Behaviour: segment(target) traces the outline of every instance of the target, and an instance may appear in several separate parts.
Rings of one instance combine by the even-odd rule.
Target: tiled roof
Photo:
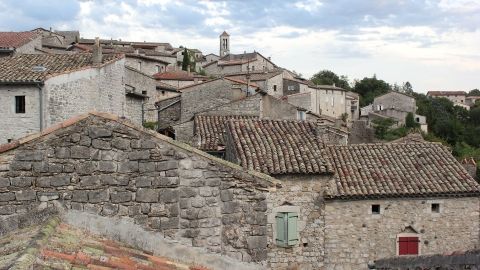
[[[181,92],[188,89],[189,90],[195,90],[190,88],[195,88],[196,86],[203,85],[216,81],[221,80],[227,80],[234,83],[247,85],[247,82],[241,80],[224,77],[225,78],[219,78],[207,80],[198,83],[185,86],[178,89]],[[251,87],[259,88],[259,86],[254,83],[251,82],[249,85]]]
[[[252,81],[261,81],[266,80],[279,75],[284,71],[281,70],[273,70],[275,71],[270,71],[264,72],[266,71],[261,72],[249,73],[251,82]],[[237,74],[232,74],[228,75],[227,74],[228,78],[232,78],[246,80],[247,73],[241,73]]]
[[[12,57],[0,59],[0,82],[31,82],[42,81],[57,74],[65,73],[90,67],[94,65],[92,61],[92,54],[20,54]],[[103,64],[116,60],[122,56],[117,55],[103,55]],[[34,67],[44,67],[45,71],[34,71]]]
[[[218,148],[224,145],[223,135],[227,121],[231,119],[253,119],[258,117],[252,116],[230,115],[226,116],[214,115],[195,115],[194,121],[195,135],[198,136],[199,143],[198,148],[204,151],[211,151],[224,150]]]
[[[170,259],[156,256],[149,252],[137,249],[109,239],[91,234],[60,222],[60,218],[49,218],[46,224],[39,224],[11,232],[0,238],[0,269],[126,269],[162,269],[166,270],[171,269],[208,269],[208,268],[177,263]]]
[[[166,72],[158,73],[154,74],[153,77],[158,80],[171,80],[188,81],[192,81],[196,78],[205,79],[208,77],[200,75],[181,70],[177,71]]]
[[[451,154],[447,148],[437,143],[413,143],[409,144],[391,143],[384,143],[380,144],[365,144],[341,146],[342,145],[327,146],[328,155],[336,170],[335,177],[337,192],[331,196],[338,198],[398,197],[421,196],[439,196],[480,194],[480,186]]]
[[[464,91],[428,91],[427,94],[427,96],[447,96],[454,95],[452,96],[459,95],[464,95],[468,94]]]
[[[40,35],[34,31],[29,31],[25,32],[0,32],[0,48],[18,48],[36,38],[36,37]]]
[[[309,86],[312,88],[326,90],[331,90],[348,91],[344,89],[336,86],[330,85],[315,85],[310,84]]]
[[[424,143],[426,142],[421,134],[417,132],[411,132],[405,136],[390,142],[391,143]]]
[[[319,174],[332,173],[333,169],[329,162],[324,157],[323,143],[318,139],[316,130],[317,126],[313,123],[305,121],[281,120],[229,120],[226,129],[233,142],[237,158],[241,166],[268,174],[276,175],[281,174]]]

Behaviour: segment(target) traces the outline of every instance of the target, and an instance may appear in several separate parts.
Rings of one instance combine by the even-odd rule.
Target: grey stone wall
[[[40,35],[38,37],[31,41],[15,49],[15,54],[37,54],[41,52],[35,50],[35,48],[41,48],[42,46],[42,39]]]
[[[141,71],[151,76],[159,72],[165,71],[167,65],[163,63],[154,61],[155,60],[149,60],[142,58],[135,57],[131,57],[127,55],[125,59],[125,65]]]
[[[399,93],[395,92],[391,92],[384,95],[375,98],[373,104],[375,111],[379,110],[379,106],[383,106],[383,109],[387,109],[391,108],[402,111],[416,113],[416,104],[415,99],[404,94]]]
[[[104,216],[123,216],[133,218],[136,224],[163,233],[165,237],[173,238],[186,245],[204,248],[212,252],[220,253],[246,261],[263,261],[266,256],[266,227],[265,223],[266,197],[262,190],[267,190],[271,182],[263,181],[258,177],[245,173],[224,161],[215,159],[202,152],[169,140],[156,138],[158,135],[137,131],[118,122],[91,116],[73,125],[37,139],[0,155],[0,215],[7,216],[30,211],[38,207],[49,207],[56,201],[68,209],[88,212]]]
[[[124,108],[126,104],[124,84],[124,60],[122,59],[98,68],[91,68],[53,77],[45,81],[44,92],[44,111],[45,123],[44,127],[63,121],[77,115],[91,111],[98,111],[111,113],[122,116],[125,115]]]
[[[300,92],[300,84],[299,82],[285,79],[283,79],[283,93],[284,95],[288,95],[295,94]],[[289,89],[290,86],[290,91]]]
[[[131,121],[139,125],[142,125],[142,103],[144,102],[142,98],[134,97],[130,96],[126,96],[125,117],[129,119]]]
[[[285,96],[286,100],[290,103],[296,106],[303,108],[307,110],[311,110],[312,101],[311,100],[311,93],[303,93],[299,94],[290,96]]]
[[[0,113],[1,117],[0,132],[0,144],[7,143],[9,139],[17,139],[26,135],[40,131],[40,122],[39,89],[33,86],[24,86],[2,85],[0,87]],[[26,106],[24,115],[15,113],[15,96],[25,96]]]
[[[157,112],[155,109],[155,103],[161,95],[160,91],[156,91],[156,83],[154,78],[150,76],[145,73],[140,72],[132,68],[126,67],[125,70],[125,84],[135,87],[135,92],[139,94],[145,93],[149,97],[146,101],[144,105],[144,115],[145,121],[152,121],[156,122],[158,119]],[[141,106],[134,110],[141,110]],[[127,105],[129,103],[127,99]]]
[[[158,129],[164,129],[169,127],[176,123],[180,120],[181,112],[181,95],[170,99],[163,100],[157,103],[158,115]]]
[[[261,116],[261,112],[262,94],[257,94],[237,101],[213,108],[205,112],[201,112],[200,114],[216,115],[238,115],[257,116]]]
[[[479,242],[479,198],[416,198],[409,199],[395,199],[348,201],[327,201],[325,208],[325,264],[328,269],[368,269],[367,264],[379,259],[392,257],[397,254],[397,235],[401,233],[416,231],[420,240],[419,247],[421,255],[431,254],[478,248]],[[379,215],[371,214],[371,204],[379,204],[381,209]],[[440,203],[440,213],[431,213],[431,203]]]
[[[293,105],[289,103],[269,95],[265,95],[261,98],[263,99],[262,106],[262,117],[269,119],[295,120],[297,120],[297,108]]]

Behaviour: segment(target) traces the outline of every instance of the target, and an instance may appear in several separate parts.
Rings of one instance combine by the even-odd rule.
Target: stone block
[[[96,203],[109,201],[109,195],[108,190],[95,190],[93,191],[89,191],[88,194],[88,201],[91,203]]]
[[[81,138],[79,142],[77,143],[81,146],[85,146],[87,147],[91,146],[91,138],[87,136],[81,136]]]
[[[75,190],[74,192],[73,190],[72,201],[75,202],[88,202],[88,191],[82,190]]]
[[[153,177],[145,176],[142,176],[135,178],[135,185],[137,188],[140,187],[151,187],[152,185],[152,181]]]
[[[0,206],[0,215],[7,215],[14,214],[15,212],[15,206],[11,205],[7,205],[3,206]]]
[[[177,169],[178,167],[178,162],[175,160],[169,160],[165,161],[157,162],[156,166],[156,170],[159,171],[164,171],[168,170]]]
[[[233,195],[233,191],[229,190],[221,190],[220,193],[220,197],[223,202],[227,202],[232,201],[234,196]]]
[[[77,146],[72,146],[70,150],[71,154],[71,158],[76,159],[86,159],[90,158],[92,153],[90,148],[85,146],[81,146],[75,145]]]
[[[165,209],[165,204],[161,203],[152,203],[151,206],[150,211],[148,215],[151,216],[166,216],[167,214],[166,210]]]
[[[32,190],[20,190],[22,191],[17,191],[15,192],[15,196],[17,201],[28,201],[35,200],[36,198],[36,191]]]
[[[266,249],[267,247],[267,240],[268,240],[266,236],[248,236],[247,239],[247,245],[248,249],[252,250],[255,249]]]
[[[194,169],[190,170],[181,170],[180,172],[180,176],[183,178],[189,179],[190,178],[203,178],[203,171],[199,169]]]
[[[146,214],[148,214],[149,213],[151,208],[151,204],[149,203],[142,203],[141,206],[141,213]]]
[[[111,130],[100,127],[94,126],[90,126],[88,129],[89,135],[92,139],[99,138],[103,138],[110,137],[112,136],[112,132]]]
[[[150,152],[147,150],[142,150],[138,151],[133,151],[129,153],[128,154],[128,158],[131,160],[146,160],[150,159]]]
[[[55,150],[55,157],[59,159],[66,159],[70,158],[70,149],[66,147],[57,147]]]
[[[92,175],[94,176],[84,176],[80,177],[80,183],[79,181],[80,186],[86,187],[87,186],[96,186],[100,185],[100,177],[96,175]]]
[[[97,169],[97,165],[95,162],[89,161],[84,161],[86,162],[79,163],[75,165],[76,171],[77,174],[82,175],[89,175],[96,171]]]
[[[116,215],[117,214],[119,209],[118,205],[117,205],[110,203],[105,203],[102,208],[101,215],[110,216]]]
[[[205,206],[205,199],[201,197],[195,197],[190,200],[190,202],[192,207],[197,208],[201,208]]]
[[[112,147],[117,148],[115,149],[125,150],[129,150],[130,148],[130,140],[128,139],[123,138],[119,137],[117,137],[113,139],[111,143]]]
[[[99,152],[100,158],[99,156],[99,160],[107,161],[111,161],[116,159],[117,155],[117,153],[113,151],[107,150],[100,150]]]
[[[198,194],[197,189],[189,187],[181,187],[179,190],[179,194],[181,198],[185,198],[194,197]]]
[[[259,225],[266,224],[267,220],[267,217],[265,213],[261,212],[251,212],[246,215],[246,221],[248,224]]]
[[[38,151],[32,150],[20,150],[15,153],[15,159],[21,161],[39,161],[43,160],[43,155],[44,155],[43,151],[37,150]]]
[[[32,184],[35,179],[34,177],[17,177],[11,179],[11,184],[12,186],[21,187],[27,187],[32,186]],[[1,182],[1,178],[0,181]],[[0,184],[1,187],[1,183]]]
[[[116,172],[117,168],[117,163],[114,161],[99,161],[98,164],[98,170],[101,172]]]
[[[44,172],[48,172],[49,166],[48,162],[35,162],[31,165],[33,165],[33,170],[34,172],[38,172],[42,173]]]
[[[161,230],[162,229],[161,224],[160,218],[158,217],[150,217],[152,218],[148,218],[148,226],[153,229],[157,230]]]
[[[126,161],[124,162],[120,162],[118,166],[118,172],[122,173],[126,173],[137,172],[138,170],[138,161]]]
[[[175,187],[179,185],[179,178],[177,177],[157,177],[152,179],[152,186],[157,187]]]
[[[132,205],[128,206],[128,215],[131,216],[136,216],[141,214],[141,206],[139,205]]]
[[[63,172],[67,173],[71,173],[75,171],[75,168],[73,164],[64,164],[63,167]]]
[[[131,192],[115,192],[110,195],[111,197],[111,202],[114,203],[122,203],[131,201],[132,197],[132,196]]]
[[[159,190],[155,189],[143,188],[139,188],[136,193],[136,201],[141,202],[158,202],[159,200]]]
[[[32,164],[31,162],[23,161],[12,161],[10,164],[10,166],[11,170],[16,171],[28,171],[32,169]]]
[[[0,193],[0,202],[4,202],[13,201],[15,200],[15,194],[12,192],[8,192],[4,193]]]
[[[221,179],[219,178],[207,178],[206,181],[206,185],[212,187],[216,187],[220,186],[221,182]],[[205,175],[205,172],[204,173]]]
[[[193,167],[193,161],[190,159],[184,159],[179,161],[179,168],[182,169],[192,169]]]
[[[96,149],[107,150],[111,149],[111,145],[109,141],[107,141],[99,139],[93,139],[92,142],[92,147]]]
[[[154,172],[155,170],[155,162],[140,162],[139,165],[139,172]]]
[[[102,209],[102,205],[94,204],[84,204],[84,211],[96,214],[100,214],[100,213]]]
[[[203,197],[208,197],[212,196],[212,188],[210,187],[200,187],[199,190],[199,195]]]
[[[175,189],[161,189],[159,193],[159,201],[165,203],[171,203],[178,202],[179,196],[178,191]]]
[[[10,179],[8,178],[0,177],[0,188],[2,188],[10,186]]]
[[[71,176],[67,175],[56,175],[58,176],[54,176],[50,177],[50,185],[54,187],[65,186],[69,185],[71,181]]]
[[[141,139],[140,142],[140,148],[145,149],[152,149],[156,147],[156,145],[154,141],[152,140],[145,139]]]
[[[223,205],[222,210],[222,214],[229,214],[234,213],[240,210],[240,207],[238,202],[232,201],[234,202],[225,202]]]
[[[128,175],[117,175],[108,174],[104,175],[100,175],[99,178],[102,185],[119,186],[125,186],[129,184],[130,176]]]
[[[166,217],[161,217],[160,220],[160,222],[162,230],[171,229],[178,229],[179,227],[179,218],[177,217],[168,218]]]
[[[48,172],[53,173],[59,173],[63,172],[63,164],[55,163],[52,163],[48,164]]]

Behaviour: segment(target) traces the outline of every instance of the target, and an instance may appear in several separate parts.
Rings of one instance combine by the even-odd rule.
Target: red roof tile
[[[0,32],[0,48],[18,48],[36,38],[39,34],[33,31],[29,31],[27,32]]]

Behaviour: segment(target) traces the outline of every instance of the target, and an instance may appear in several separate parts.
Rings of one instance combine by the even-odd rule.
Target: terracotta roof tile
[[[227,116],[214,115],[196,115],[194,119],[194,132],[196,136],[198,136],[199,143],[198,148],[204,151],[216,151],[221,149],[224,144],[223,139],[224,130],[228,120],[233,119],[254,119],[258,117],[254,116],[230,115]]]
[[[206,81],[207,77],[205,76],[199,75],[192,73],[188,73],[187,71],[179,70],[180,71],[175,71],[158,73],[154,74],[153,77],[158,80],[173,80],[188,81],[192,81],[196,78],[205,79]]]
[[[40,35],[34,31],[29,31],[25,32],[0,32],[0,48],[18,48],[36,38],[36,37]]]
[[[27,82],[42,81],[56,74],[65,73],[94,66],[92,59],[92,54],[85,54],[22,54],[11,57],[0,59],[0,82]],[[113,61],[119,58],[119,55],[103,55],[103,64]],[[35,71],[33,67],[44,67],[45,71]]]
[[[333,169],[328,160],[324,158],[324,153],[323,144],[317,136],[316,128],[316,124],[305,121],[281,120],[259,120],[246,119],[242,120],[229,120],[226,128],[233,142],[237,156],[241,166],[268,174],[318,174],[333,173]]]
[[[409,143],[405,144],[395,143],[384,143],[380,144],[367,144],[340,146],[341,145],[330,146],[326,148],[331,161],[334,165],[336,172],[335,180],[338,194],[332,197],[349,198],[403,196],[401,197],[416,196],[457,195],[473,194],[480,195],[480,186],[451,154],[447,148],[437,143]]]

